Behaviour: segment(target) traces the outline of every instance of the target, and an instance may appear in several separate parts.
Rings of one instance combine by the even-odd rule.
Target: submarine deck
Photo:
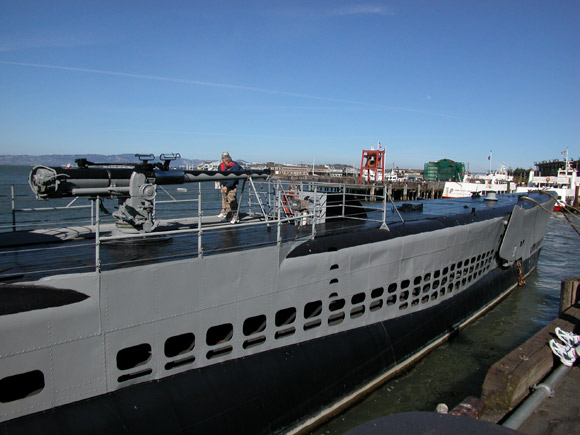
[[[139,265],[163,262],[235,251],[242,251],[278,243],[278,237],[284,242],[311,239],[313,235],[312,225],[301,226],[286,222],[279,225],[280,229],[278,235],[278,221],[272,220],[266,222],[261,216],[241,215],[240,223],[232,225],[213,216],[203,216],[201,225],[202,231],[198,231],[199,217],[162,221],[153,235],[138,238],[116,239],[109,237],[115,225],[111,223],[100,225],[99,261],[101,270],[109,270]],[[96,225],[68,227],[57,227],[41,230],[6,232],[0,233],[0,282],[33,281],[49,275],[88,272],[96,270]],[[453,217],[455,224],[487,218],[491,215],[506,214],[518,200],[517,195],[500,195],[497,203],[489,204],[480,198],[474,199],[469,198],[416,201],[424,204],[423,210],[399,211],[392,205],[388,205],[385,222],[390,229],[399,229],[392,236],[402,232],[401,227],[412,222],[415,227],[423,223]],[[366,218],[343,217],[328,219],[326,223],[315,225],[314,237],[380,229],[382,222],[382,204],[374,204],[375,208],[365,205]],[[524,201],[523,207],[533,207],[532,201]]]

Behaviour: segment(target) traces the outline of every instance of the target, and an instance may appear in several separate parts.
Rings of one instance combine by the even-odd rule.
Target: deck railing
[[[90,205],[75,205],[77,197],[64,206],[50,207],[17,207],[15,194],[11,193],[12,214],[57,211],[61,214],[70,210],[89,209],[90,215],[90,228],[83,227],[87,234],[94,232],[94,241],[92,235],[84,242],[80,241],[74,244],[67,244],[68,249],[76,247],[86,249],[89,244],[94,243],[94,259],[93,270],[101,271],[104,266],[113,267],[126,261],[103,264],[102,248],[104,243],[133,239],[146,240],[150,238],[195,236],[197,241],[195,250],[177,254],[189,258],[193,255],[199,257],[220,251],[220,246],[216,245],[209,249],[206,240],[211,244],[212,240],[211,236],[218,232],[239,231],[262,226],[271,232],[272,226],[276,228],[275,239],[267,242],[257,240],[255,245],[245,245],[244,249],[266,243],[275,243],[279,245],[287,241],[287,237],[313,239],[323,234],[324,226],[320,225],[323,220],[344,219],[354,222],[359,221],[361,226],[375,224],[384,229],[388,229],[386,220],[388,200],[386,195],[349,192],[358,186],[342,185],[318,184],[312,182],[288,183],[269,180],[261,183],[250,182],[248,192],[239,192],[240,204],[247,195],[243,208],[245,218],[235,225],[219,222],[214,219],[209,219],[204,213],[214,213],[219,205],[211,191],[202,189],[202,183],[197,183],[196,196],[183,199],[165,189],[161,189],[170,199],[156,201],[156,213],[163,213],[163,207],[169,204],[194,204],[198,206],[190,209],[189,228],[133,234],[110,233],[112,222],[103,210],[103,201],[101,197],[94,198]],[[315,200],[309,209],[296,214],[288,214],[284,202],[284,197],[300,190],[307,190]],[[319,202],[319,193],[333,193],[335,200],[332,204]],[[166,222],[177,221],[181,218],[169,216],[162,218]],[[348,201],[352,194],[360,201],[360,205]],[[289,224],[299,230],[283,231],[284,227]],[[40,249],[62,249],[61,246],[45,246]],[[33,273],[38,273],[42,266],[38,264]],[[18,253],[25,253],[28,248],[19,248]],[[150,263],[154,258],[145,258],[143,262]],[[90,264],[84,264],[83,269],[90,268]],[[360,216],[352,210],[361,210]],[[16,219],[11,224],[16,228]],[[182,188],[180,194],[188,190]],[[130,260],[131,264],[140,262]],[[336,202],[338,196],[343,199]],[[256,212],[256,206],[261,209]],[[26,226],[32,226],[29,221]]]

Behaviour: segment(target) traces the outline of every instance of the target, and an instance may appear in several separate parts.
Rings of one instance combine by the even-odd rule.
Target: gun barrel
[[[37,197],[42,199],[75,196],[115,195],[126,195],[129,187],[131,178],[134,173],[144,173],[148,180],[152,183],[160,185],[171,185],[198,182],[204,182],[253,178],[268,178],[270,170],[248,170],[224,173],[218,171],[196,170],[182,170],[176,169],[162,170],[158,168],[143,167],[126,168],[93,166],[76,168],[66,168],[42,166],[34,166],[29,175],[29,185]]]

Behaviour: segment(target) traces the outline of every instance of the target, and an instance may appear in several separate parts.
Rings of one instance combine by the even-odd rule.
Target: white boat
[[[493,173],[482,175],[466,174],[461,182],[447,181],[444,186],[442,198],[464,198],[485,195],[491,191],[498,193],[508,193],[512,192],[515,186],[513,182],[513,177],[508,174],[504,164],[502,164],[499,170]]]
[[[559,211],[573,204],[578,195],[577,191],[580,186],[580,178],[577,171],[571,165],[566,152],[566,159],[563,167],[558,170],[557,176],[546,176],[536,175],[535,171],[530,171],[527,186],[519,186],[515,189],[517,193],[524,193],[541,190],[550,192],[556,197],[557,201],[554,206],[554,211]]]

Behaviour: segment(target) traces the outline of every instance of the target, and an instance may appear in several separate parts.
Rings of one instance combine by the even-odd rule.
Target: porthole
[[[360,305],[351,309],[350,316],[352,319],[360,317],[364,314],[365,310],[365,306],[364,305]]]
[[[195,337],[193,333],[186,333],[170,337],[165,341],[164,349],[165,357],[172,358],[176,356],[190,352],[194,348],[195,344]]]
[[[233,335],[233,325],[229,323],[215,326],[209,328],[206,334],[206,341],[207,345],[212,346],[230,341]]]
[[[125,374],[118,377],[117,380],[120,383],[139,378],[147,376],[151,374],[152,374],[153,371],[150,367],[149,369],[141,370],[137,372]]]
[[[127,370],[146,364],[151,358],[152,349],[150,344],[144,343],[139,345],[133,346],[120,350],[117,354],[116,358],[117,368],[120,370]]]
[[[377,298],[382,296],[384,292],[383,286],[378,288],[376,288],[371,291],[371,298]]]
[[[396,291],[397,289],[397,283],[393,283],[388,286],[388,293],[392,293]]]
[[[291,324],[295,321],[296,317],[296,308],[292,307],[287,308],[278,311],[275,316],[275,325],[278,327]]]
[[[227,345],[229,346],[222,347],[208,351],[205,357],[209,360],[225,356],[231,353],[233,349],[231,345]]]
[[[305,323],[303,329],[306,331],[320,326],[321,324],[321,319],[315,319],[315,320]]]
[[[307,304],[306,305],[304,309],[304,318],[307,319],[319,316],[322,311],[322,302],[320,301],[315,301]]]
[[[356,305],[364,302],[366,296],[365,293],[361,293],[363,292],[356,294],[351,297],[351,303],[352,305]]]
[[[343,322],[345,318],[345,316],[344,312],[340,312],[331,315],[328,320],[328,325],[330,326],[334,326],[339,324]]]
[[[329,305],[329,311],[333,312],[342,309],[345,305],[345,300],[343,299],[333,300]]]
[[[243,332],[244,336],[248,336],[264,331],[266,328],[266,315],[259,315],[257,316],[251,317],[245,320],[243,326]]]
[[[262,335],[261,336],[253,337],[249,339],[244,341],[242,345],[243,348],[246,349],[258,346],[266,342],[266,337]]]
[[[7,403],[33,396],[40,393],[45,388],[45,381],[43,373],[39,370],[31,371],[15,375],[5,377],[0,380],[0,403]]]
[[[294,334],[295,332],[295,328],[293,327],[289,327],[276,332],[275,335],[275,339],[281,339]]]
[[[192,356],[184,358],[168,362],[169,363],[165,364],[165,370],[169,370],[187,365],[192,364],[196,360],[195,356]]]

